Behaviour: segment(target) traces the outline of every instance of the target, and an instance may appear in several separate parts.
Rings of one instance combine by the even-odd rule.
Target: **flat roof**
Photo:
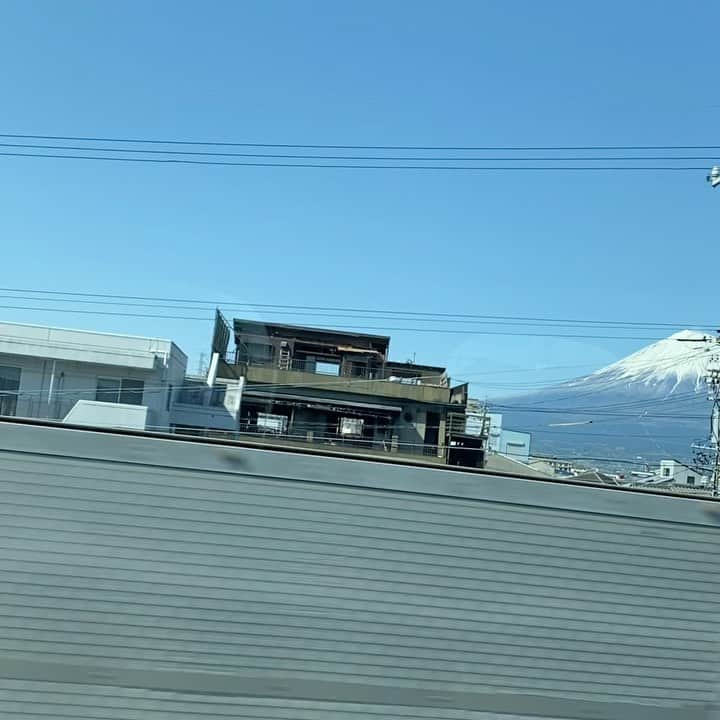
[[[173,341],[162,338],[96,331],[35,324],[0,321],[0,344],[54,347],[74,352],[80,352],[87,350],[100,354],[146,354],[166,352],[166,350],[155,349],[152,345],[167,346],[170,351],[175,351],[187,361],[187,356]],[[7,347],[2,350],[3,353],[24,355],[33,353],[25,353],[19,347],[16,351],[11,347]],[[67,357],[58,359],[75,359]],[[142,344],[146,347],[137,347]]]
[[[440,374],[447,372],[447,368],[440,366],[425,365],[412,362],[393,361],[389,360],[385,363],[385,368],[393,368],[424,371],[439,371]]]
[[[113,333],[102,331],[89,330],[50,325],[43,325],[27,323],[20,323],[1,320],[0,325],[10,325],[18,327],[24,327],[37,329],[79,333],[93,335],[141,340],[151,340],[175,344],[173,340],[151,336],[146,336],[118,333]]]
[[[391,341],[389,336],[369,334],[357,332],[353,330],[340,330],[298,325],[272,322],[266,322],[237,318],[233,318],[233,329],[237,333],[239,328],[248,329],[260,329],[260,328],[291,332],[296,331],[345,337],[357,337],[374,340],[388,344]]]

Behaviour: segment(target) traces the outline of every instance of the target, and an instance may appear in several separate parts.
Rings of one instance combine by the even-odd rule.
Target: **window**
[[[340,376],[340,365],[339,363],[324,361],[317,361],[315,367],[315,373],[319,374],[323,374],[336,376]]]
[[[687,485],[694,485],[695,483],[695,476],[691,475],[688,475],[686,481]]]
[[[288,423],[288,416],[265,413],[258,413],[257,420],[257,428],[259,432],[279,434],[286,432]]]
[[[97,384],[95,400],[101,402],[142,405],[143,399],[144,381],[131,379],[99,378]]]
[[[216,386],[212,388],[210,396],[210,406],[215,407],[224,407],[226,388],[225,386]]]
[[[245,354],[248,364],[258,364],[262,365],[271,363],[274,354],[272,345],[250,342],[246,344],[246,352]]]
[[[670,468],[668,467],[664,467],[662,473],[663,477],[669,477],[670,475]]]
[[[364,420],[359,418],[344,417],[340,419],[340,426],[339,428],[341,436],[354,437],[358,437],[362,436]]]
[[[21,369],[19,368],[4,366],[0,366],[0,415],[15,415],[20,382]]]
[[[207,385],[200,383],[188,383],[186,386],[181,388],[178,394],[178,402],[182,404],[188,404],[201,406],[205,404],[206,393],[208,389]]]

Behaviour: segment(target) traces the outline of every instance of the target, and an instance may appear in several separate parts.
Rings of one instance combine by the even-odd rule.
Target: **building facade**
[[[183,385],[187,361],[186,356],[172,341],[166,340],[11,323],[0,323],[0,414],[57,420],[86,424],[168,429],[174,396],[174,389]]]
[[[225,356],[224,370],[231,376],[245,378],[240,418],[240,432],[293,442],[328,445],[350,450],[418,455],[445,462],[450,445],[448,437],[458,417],[464,417],[468,386],[451,387],[447,371],[443,367],[394,362],[388,359],[390,337],[236,319],[233,324],[234,352]]]
[[[235,320],[232,330],[218,312],[212,344],[212,360],[206,376],[187,375],[187,357],[173,341],[157,339],[0,322],[0,414],[56,420],[82,425],[117,427],[189,434],[252,438],[335,448],[352,452],[388,453],[399,456],[419,456],[435,462],[477,466],[484,455],[484,443],[464,435],[468,385],[452,387],[445,367],[393,362],[388,357],[389,337],[241,320]],[[227,352],[231,336],[236,346]]]
[[[489,413],[489,423],[488,450],[491,452],[501,454],[523,463],[528,463],[530,457],[531,447],[531,433],[510,430],[503,427],[503,418],[501,413]]]
[[[698,471],[676,460],[662,460],[657,474],[654,479],[661,482],[665,482],[677,486],[702,487],[707,485],[709,480]]]

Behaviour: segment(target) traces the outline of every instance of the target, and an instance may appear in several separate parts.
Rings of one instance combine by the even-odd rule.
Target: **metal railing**
[[[209,387],[205,385],[199,385],[196,387],[188,387],[178,390],[173,403],[197,406],[222,407],[224,402],[225,394],[225,387]]]
[[[319,432],[316,426],[308,428],[297,426],[284,429],[264,427],[253,421],[242,421],[239,425],[238,432],[239,436],[250,436],[275,440],[296,442],[312,446],[363,449],[371,452],[388,453],[411,456],[437,457],[441,448],[436,444],[426,445],[420,442],[409,443],[399,442],[390,437],[382,438],[373,438],[345,435],[333,432]]]
[[[408,376],[399,373],[398,368],[374,367],[362,363],[345,360],[338,358],[324,358],[318,357],[312,360],[297,358],[290,358],[289,367],[283,367],[281,363],[277,358],[269,359],[248,359],[238,363],[251,367],[269,367],[325,376],[358,379],[390,381],[405,385],[423,385],[447,387],[447,378],[442,375],[422,375]]]

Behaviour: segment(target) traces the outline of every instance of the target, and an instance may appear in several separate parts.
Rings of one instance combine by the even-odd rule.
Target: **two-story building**
[[[333,445],[349,449],[418,455],[444,462],[448,453],[450,431],[456,416],[464,417],[468,386],[452,387],[444,367],[392,362],[388,357],[390,338],[385,336],[236,319],[233,325],[235,352],[226,355],[220,374],[245,378],[240,417],[240,432],[293,442]]]
[[[187,361],[186,356],[172,341],[150,338],[2,322],[0,326],[0,414],[67,421],[82,424],[119,426],[146,429],[168,429],[175,388],[183,385]]]

